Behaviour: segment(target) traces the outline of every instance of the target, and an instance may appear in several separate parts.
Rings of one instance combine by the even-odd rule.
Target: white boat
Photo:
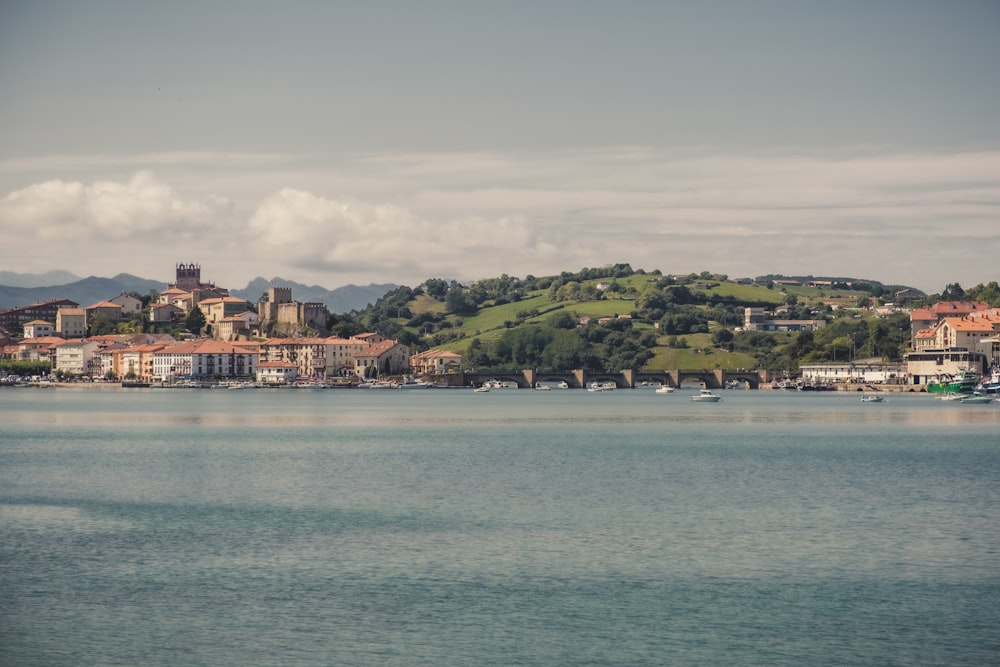
[[[943,393],[939,398],[939,400],[946,401],[952,401],[957,402],[961,401],[970,396],[969,394],[954,392]]]
[[[691,401],[698,402],[717,402],[721,401],[722,397],[708,389],[701,389],[698,394],[696,394],[691,397]]]
[[[536,383],[535,387],[535,390],[542,391],[550,391],[551,387],[547,385],[544,385],[540,383]]]
[[[959,399],[959,402],[966,404],[985,404],[993,402],[993,399],[988,395],[975,393]]]
[[[404,381],[398,384],[398,388],[405,389],[430,388],[432,384],[425,381],[415,379],[411,377],[406,377]]]
[[[486,393],[490,391],[490,387],[486,384],[483,384],[478,387],[474,388],[474,392],[479,393]]]
[[[614,390],[618,387],[614,382],[610,381],[600,383],[596,382],[593,382],[587,387],[588,391],[594,392],[609,391]]]
[[[862,395],[860,399],[861,402],[867,402],[878,403],[883,401],[883,397],[876,395],[872,395]]]
[[[661,394],[667,394],[672,393],[676,391],[675,387],[669,386],[671,385],[661,384],[655,391],[656,393]]]
[[[560,381],[557,386],[561,389],[567,389],[569,388],[569,384],[565,381]]]

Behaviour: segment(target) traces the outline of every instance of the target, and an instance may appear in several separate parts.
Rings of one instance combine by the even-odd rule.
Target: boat
[[[612,381],[608,381],[601,383],[595,381],[589,384],[587,388],[588,391],[595,392],[608,391],[615,390],[618,386]]]
[[[567,389],[569,388],[569,384],[565,381],[560,381],[557,386],[558,388],[563,389]]]
[[[490,391],[490,387],[486,384],[483,384],[478,387],[475,387],[474,390],[475,393],[486,393]]]
[[[939,398],[939,400],[946,401],[952,401],[956,402],[961,401],[966,398],[972,394],[967,393],[951,392],[942,394]]]
[[[977,393],[992,394],[996,394],[1000,393],[1000,365],[992,367],[987,375],[983,377],[981,381],[976,388]]]
[[[669,386],[671,385],[661,384],[655,391],[656,393],[661,394],[667,394],[672,393],[676,391],[675,387]]]
[[[534,389],[540,391],[550,391],[551,387],[547,385],[544,385],[540,383],[536,383]]]
[[[883,397],[876,395],[869,394],[867,395],[862,395],[860,399],[861,402],[879,403],[883,401]]]
[[[985,404],[993,402],[993,399],[987,395],[978,393],[974,393],[957,400],[964,404]]]
[[[696,402],[717,402],[721,401],[722,397],[708,389],[701,389],[698,394],[696,394],[691,397],[691,401]]]
[[[967,370],[959,373],[953,376],[941,376],[938,380],[933,380],[927,384],[927,391],[933,393],[957,393],[970,394],[980,381],[980,377],[976,372]]]
[[[403,389],[429,388],[433,385],[428,382],[410,377],[406,377],[401,383],[398,383],[398,388]]]

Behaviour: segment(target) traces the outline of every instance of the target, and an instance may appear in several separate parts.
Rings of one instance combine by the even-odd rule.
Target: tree
[[[195,305],[185,318],[184,325],[187,331],[197,335],[206,324],[206,319],[199,306]]]
[[[941,301],[957,301],[965,299],[965,292],[959,283],[947,284],[947,286],[941,295]]]
[[[96,315],[90,319],[88,326],[88,332],[90,336],[95,336],[111,334],[115,333],[117,329],[115,321],[105,315]]]

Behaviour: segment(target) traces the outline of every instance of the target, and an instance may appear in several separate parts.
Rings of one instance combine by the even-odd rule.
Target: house
[[[237,315],[223,318],[214,324],[213,329],[213,337],[221,340],[232,341],[237,340],[241,337],[248,337],[253,326],[257,321],[257,314],[251,311],[246,311]]]
[[[121,378],[133,378],[147,382],[153,380],[154,354],[165,349],[168,345],[162,344],[151,344],[130,346],[121,350],[116,350],[114,354],[117,358],[117,366],[112,370]]]
[[[422,375],[452,373],[458,372],[461,368],[462,356],[453,352],[442,350],[430,350],[410,356],[410,367],[412,375]]]
[[[48,322],[54,322],[59,308],[77,308],[79,304],[68,299],[56,299],[23,306],[14,307],[0,311],[0,329],[11,332],[22,331],[24,323],[34,320],[42,320]]]
[[[54,327],[52,323],[41,320],[33,320],[24,324],[24,338],[36,338],[52,336]]]
[[[155,323],[168,323],[178,321],[183,317],[185,313],[184,309],[172,303],[150,305],[150,322]]]
[[[981,340],[1000,333],[1000,310],[990,309],[972,312],[969,316],[955,317],[945,317],[926,327],[920,329],[913,334],[913,351],[921,351],[931,349],[946,349],[959,348],[975,352]]]
[[[86,335],[87,317],[85,309],[77,308],[64,307],[58,309],[55,320],[57,333],[64,338],[78,338]]]
[[[54,336],[44,337],[27,338],[16,344],[17,351],[13,358],[24,361],[51,361],[54,357],[54,347],[67,341],[63,338]]]
[[[52,367],[53,372],[59,372],[72,375],[90,375],[93,370],[93,360],[95,352],[99,349],[99,342],[85,339],[79,339],[70,341],[65,341],[55,346]]]
[[[256,376],[257,382],[271,385],[276,384],[288,384],[296,381],[298,377],[298,367],[295,363],[276,361],[260,362],[257,367]]]
[[[355,374],[360,378],[382,375],[397,375],[409,372],[409,347],[394,340],[381,340],[381,341],[368,346],[355,357]]]
[[[769,313],[764,308],[756,307],[746,307],[744,315],[744,330],[749,331],[778,331],[782,332],[793,331],[815,331],[825,326],[826,322],[822,320],[785,320],[769,319]]]
[[[918,331],[935,326],[937,322],[947,317],[966,317],[976,312],[990,311],[990,305],[985,302],[971,302],[950,301],[946,302],[938,302],[928,308],[917,308],[910,311],[911,331],[911,345],[916,350],[916,338]]]
[[[101,301],[85,308],[87,322],[91,321],[95,316],[104,316],[114,321],[120,321],[122,318],[122,305],[108,301]]]
[[[370,343],[356,337],[348,339],[337,337],[329,337],[325,339],[326,355],[326,377],[346,377],[355,375],[357,355],[369,347]]]
[[[119,295],[107,301],[121,306],[121,315],[123,319],[128,319],[137,314],[142,312],[142,300],[131,294],[123,292]]]
[[[271,339],[260,343],[260,362],[280,362],[296,364],[298,377],[321,378],[325,377],[327,368],[326,355],[326,338],[299,337],[295,338]]]
[[[167,347],[153,353],[152,379],[166,381],[177,378],[238,377],[254,376],[259,356],[245,349],[212,339],[197,339]]]
[[[226,297],[205,299],[197,304],[204,315],[207,323],[214,324],[228,317],[249,311],[249,305],[246,300],[227,296]]]

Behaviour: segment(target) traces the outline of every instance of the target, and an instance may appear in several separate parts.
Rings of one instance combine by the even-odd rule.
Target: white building
[[[90,375],[93,370],[93,357],[99,346],[98,341],[81,340],[67,341],[55,347],[55,356],[52,371],[75,375]]]
[[[34,320],[24,324],[23,335],[24,339],[31,338],[38,338],[52,336],[53,334],[53,324],[42,320]]]
[[[293,363],[277,361],[270,362],[262,362],[258,364],[256,373],[257,381],[266,384],[288,384],[296,381],[298,377],[298,366]]]
[[[801,364],[799,368],[803,381],[816,384],[842,383],[857,384],[902,384],[907,383],[908,374],[905,364],[894,362],[886,362],[879,360],[858,360],[850,363],[827,363]]]
[[[245,348],[239,348],[227,343],[211,339],[199,339],[168,347],[153,353],[152,379],[163,381],[181,377],[204,378],[216,376],[229,378],[255,376],[258,359],[258,354]]]

